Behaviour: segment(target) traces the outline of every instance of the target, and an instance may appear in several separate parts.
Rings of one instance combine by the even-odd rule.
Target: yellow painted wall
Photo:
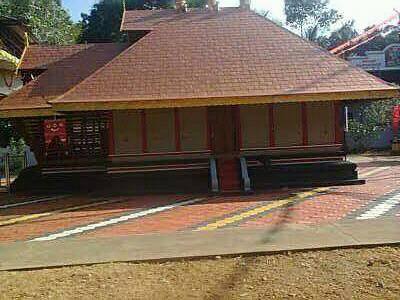
[[[142,142],[141,133],[141,125],[140,112],[133,110],[129,110],[125,111],[114,111],[113,114],[114,138],[115,154],[136,154],[141,153],[142,149],[141,140]]]
[[[302,145],[302,123],[301,104],[297,103],[286,103],[284,104],[280,104],[274,105],[274,113],[275,135],[275,143],[277,147],[282,147],[295,146]]]
[[[147,137],[148,152],[176,152],[174,109],[152,109],[146,111]],[[245,105],[240,107],[240,114],[242,138],[242,148],[246,149],[263,148],[269,147],[269,120],[268,105]],[[275,143],[276,147],[298,146],[303,144],[302,133],[302,117],[301,104],[297,103],[274,104],[274,121]],[[125,111],[114,111],[114,124],[115,154],[142,154],[142,141],[141,116],[139,110],[127,110]],[[181,150],[185,152],[207,150],[207,108],[179,108]],[[325,145],[334,143],[335,127],[334,102],[311,102],[306,104],[308,124],[308,145]]]
[[[152,109],[146,111],[147,137],[148,151],[153,153],[168,152],[175,152],[175,132],[174,109]]]
[[[268,105],[246,105],[240,107],[241,133],[242,131],[242,148],[248,148],[246,149],[257,148],[264,148],[269,147],[269,128],[268,109]]]
[[[306,104],[307,106],[308,132],[308,140],[310,145],[317,145],[330,144],[334,143],[335,137],[335,121],[334,102],[311,102]]]
[[[181,145],[182,151],[201,151],[207,149],[207,115],[206,117],[207,109],[205,108],[183,108],[179,110],[180,124],[180,131]]]

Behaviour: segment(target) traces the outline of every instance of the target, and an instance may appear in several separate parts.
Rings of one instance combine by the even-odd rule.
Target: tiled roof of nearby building
[[[0,102],[0,110],[25,109],[30,109],[51,108],[51,106],[46,102],[60,96],[78,84],[84,79],[104,65],[126,48],[126,44],[95,44],[88,46],[80,47],[81,51],[77,51],[73,54],[62,57],[58,56],[58,61],[48,65],[48,70],[41,74],[37,79],[33,80],[22,88]],[[59,53],[70,53],[71,46],[64,46],[69,50],[62,52],[62,46],[58,46]],[[35,46],[35,51],[39,48]],[[78,45],[75,49],[79,48]]]
[[[68,58],[82,51],[94,46],[96,44],[79,44],[75,45],[62,46],[54,45],[30,45],[27,49],[24,55],[20,69],[26,70],[33,69],[46,69],[52,64],[60,60]]]
[[[163,26],[169,23],[181,22],[192,23],[198,21],[203,21],[208,18],[213,18],[214,14],[207,10],[200,10],[198,9],[190,11],[186,13],[180,13],[175,10],[169,9],[161,9],[159,10],[131,10],[125,11],[122,21],[121,28],[122,31],[142,30],[151,30],[155,29],[160,26]],[[224,13],[228,12],[228,9],[224,9]]]
[[[333,93],[348,93],[364,91],[391,91],[396,92],[396,88],[332,55],[326,51],[302,39],[251,11],[235,8],[231,8],[215,12],[194,12],[180,13],[172,10],[166,11],[132,11],[125,14],[122,28],[126,30],[152,29],[152,31],[117,57],[104,67],[54,102],[54,103],[131,101],[220,98],[237,97],[272,97],[280,95],[295,95]]]

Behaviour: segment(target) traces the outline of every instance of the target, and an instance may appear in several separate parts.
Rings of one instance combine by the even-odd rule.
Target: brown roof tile
[[[36,79],[32,81],[0,102],[0,110],[50,108],[52,107],[46,102],[60,96],[76,85],[88,76],[104,65],[126,48],[126,44],[93,44],[89,46],[81,47],[82,50],[61,59],[49,65],[47,70]]]
[[[395,90],[396,88],[332,55],[326,51],[302,39],[253,12],[234,8],[222,10],[218,13],[200,11],[184,13],[178,13],[172,10],[162,11],[126,11],[122,28],[128,30],[153,29],[150,33],[129,48],[104,67],[86,79],[54,102],[79,102],[157,100],[227,97],[241,97],[330,93],[337,92],[354,92],[372,90]]]
[[[131,10],[125,11],[122,21],[121,28],[122,31],[147,30],[152,30],[156,29],[160,26],[163,26],[167,24],[172,24],[177,22],[186,23],[202,22],[206,19],[213,18],[216,13],[211,12],[207,10],[202,10],[198,9],[192,10],[185,14],[179,13],[175,10],[169,9],[162,9],[158,10]],[[225,8],[223,13],[227,13],[229,9]]]
[[[50,65],[62,59],[64,59],[74,55],[81,51],[86,50],[93,46],[95,44],[81,44],[61,46],[57,45],[34,45],[29,46],[24,54],[20,68],[21,69],[29,70],[30,69],[47,69],[49,65]]]

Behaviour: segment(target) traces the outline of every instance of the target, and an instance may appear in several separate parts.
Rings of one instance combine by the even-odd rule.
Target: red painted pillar
[[[180,109],[176,108],[174,110],[175,132],[175,146],[176,152],[181,152],[181,137],[180,130],[180,119],[179,110]]]
[[[397,142],[400,138],[399,134],[400,116],[400,105],[398,105],[393,108],[393,125],[392,123],[393,129],[393,141]]]
[[[341,144],[345,141],[343,141],[344,136],[343,119],[343,106],[341,102],[339,101],[338,101],[334,103],[334,108],[335,128],[335,144]]]
[[[114,155],[115,153],[115,144],[114,131],[113,112],[111,111],[109,112],[108,121],[108,139],[109,155]]]
[[[275,131],[274,112],[274,104],[268,104],[268,111],[269,129],[269,146],[271,147],[275,147]]]
[[[141,124],[142,142],[142,151],[143,153],[147,153],[148,151],[147,134],[147,125],[146,114],[145,110],[142,110],[141,113]]]
[[[236,150],[240,151],[243,147],[242,130],[241,123],[240,106],[236,106],[235,109],[235,123],[236,131],[237,147],[238,149]]]
[[[303,146],[307,146],[309,142],[308,141],[308,122],[307,107],[307,103],[303,102],[304,103],[301,103],[302,122],[302,136]]]

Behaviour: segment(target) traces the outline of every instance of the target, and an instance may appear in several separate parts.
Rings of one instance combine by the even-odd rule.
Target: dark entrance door
[[[232,106],[221,106],[219,107],[213,107],[209,108],[209,114],[212,148],[213,152],[217,157],[217,162],[218,176],[221,192],[231,192],[240,190],[239,167],[237,158],[235,156],[239,149],[237,134],[238,130],[237,125],[238,116],[237,115],[238,110]]]
[[[217,106],[215,107],[210,107],[208,112],[209,116],[211,134],[211,138],[212,148],[213,152],[218,155],[227,154],[233,154],[238,151],[237,139],[236,137],[237,133],[236,124],[236,112],[235,107],[231,106]]]

